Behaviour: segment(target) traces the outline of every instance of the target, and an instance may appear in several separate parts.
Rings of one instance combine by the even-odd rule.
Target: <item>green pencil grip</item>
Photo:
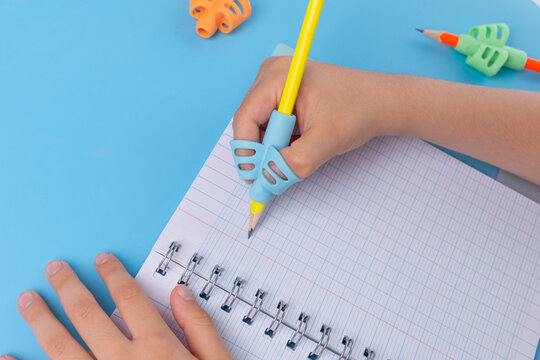
[[[510,47],[505,45],[509,37],[510,31],[508,25],[502,23],[497,24],[481,25],[472,28],[468,34],[460,34],[458,43],[455,50],[467,56],[466,63],[486,76],[492,76],[498,73],[502,67],[504,67],[518,71],[525,67],[527,60],[527,55],[524,51]]]

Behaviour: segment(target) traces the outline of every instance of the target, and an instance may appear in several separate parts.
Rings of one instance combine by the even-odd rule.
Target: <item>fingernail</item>
[[[34,300],[34,296],[32,292],[30,291],[26,291],[20,294],[18,301],[18,306],[23,310],[25,310]]]
[[[101,253],[96,257],[95,262],[96,265],[101,265],[105,263],[106,262],[111,259],[112,255],[109,253]]]
[[[54,260],[50,262],[49,262],[45,270],[47,274],[47,275],[51,276],[58,272],[63,266],[63,262],[58,260]]]
[[[187,288],[185,285],[178,285],[176,289],[177,292],[184,300],[189,301],[193,300],[193,297],[191,293]]]

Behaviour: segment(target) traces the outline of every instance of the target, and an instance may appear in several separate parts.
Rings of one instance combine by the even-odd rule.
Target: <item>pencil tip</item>
[[[424,33],[424,29],[422,29],[416,28],[416,32],[417,31],[421,33]]]
[[[251,230],[248,230],[248,239],[250,239],[250,237],[251,237],[253,233],[253,229],[249,229]]]

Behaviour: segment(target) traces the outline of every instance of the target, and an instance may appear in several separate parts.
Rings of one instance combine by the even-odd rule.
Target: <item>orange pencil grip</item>
[[[190,12],[193,17],[197,19],[196,30],[199,35],[204,38],[210,38],[218,29],[224,33],[229,33],[244,21],[250,17],[251,13],[251,6],[249,0],[190,0]]]

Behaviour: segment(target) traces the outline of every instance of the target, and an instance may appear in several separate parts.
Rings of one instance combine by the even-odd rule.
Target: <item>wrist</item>
[[[410,136],[414,122],[408,115],[410,109],[414,107],[414,94],[412,90],[411,81],[412,77],[400,75],[371,72],[359,71],[359,83],[362,84],[359,105],[362,116],[367,119],[372,125],[375,136]]]

